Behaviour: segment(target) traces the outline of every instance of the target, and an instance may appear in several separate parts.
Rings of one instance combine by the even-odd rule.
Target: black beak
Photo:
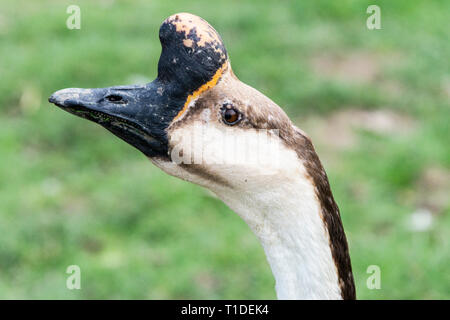
[[[167,156],[167,142],[166,129],[177,112],[178,108],[171,108],[170,106],[178,103],[166,95],[162,95],[165,86],[155,81],[143,86],[122,86],[105,88],[85,89],[74,88],[64,89],[56,92],[49,98],[50,102],[71,113],[81,117],[95,122],[101,125],[123,140],[134,146],[149,157],[162,156]]]
[[[161,26],[159,34],[162,46],[162,50],[158,66],[158,77],[152,82],[144,86],[122,86],[105,88],[87,89],[70,88],[55,92],[48,101],[71,113],[98,123],[120,138],[132,145],[150,157],[168,157],[168,146],[167,129],[174,119],[184,107],[190,95],[212,79],[216,72],[224,66],[228,60],[227,52],[219,35],[207,22],[200,18],[186,13],[174,15],[166,19]]]

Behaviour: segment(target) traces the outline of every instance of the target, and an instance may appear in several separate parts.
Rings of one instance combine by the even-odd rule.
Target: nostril
[[[114,95],[107,95],[105,99],[111,102],[116,103],[124,103],[126,102],[122,96],[113,94]]]

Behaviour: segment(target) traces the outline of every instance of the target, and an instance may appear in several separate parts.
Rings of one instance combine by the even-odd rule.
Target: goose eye
[[[236,109],[232,108],[228,108],[224,110],[223,115],[223,119],[225,123],[229,125],[233,125],[237,123],[240,119],[240,115],[238,111]]]
[[[110,95],[106,97],[107,100],[114,103],[123,103],[125,102],[123,98],[119,95]]]

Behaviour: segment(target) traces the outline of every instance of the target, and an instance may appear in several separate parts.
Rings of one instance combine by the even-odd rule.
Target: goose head
[[[261,179],[276,177],[280,170],[287,172],[291,169],[282,164],[280,154],[283,142],[278,135],[295,135],[296,129],[281,108],[261,93],[238,80],[234,74],[223,42],[217,31],[204,20],[194,15],[182,13],[171,16],[162,23],[159,33],[162,49],[158,65],[158,77],[146,85],[117,86],[91,89],[70,88],[55,92],[48,100],[66,111],[95,122],[101,125],[123,140],[140,150],[159,167],[170,174],[212,188],[231,188],[240,192],[249,190],[249,185],[261,186]]]
[[[308,297],[313,298],[350,298],[354,296],[353,280],[347,246],[338,210],[330,191],[327,178],[308,136],[294,125],[282,109],[265,95],[240,81],[233,73],[227,51],[219,34],[204,19],[188,13],[181,13],[170,16],[162,23],[159,33],[162,50],[158,65],[158,77],[146,85],[119,86],[89,89],[71,88],[57,91],[49,98],[50,102],[71,113],[100,124],[115,135],[141,151],[158,167],[169,174],[208,188],[243,218],[262,242],[277,281],[278,296],[284,298]],[[311,260],[304,274],[297,274],[295,269],[306,260]],[[321,282],[328,283],[326,295],[314,289]],[[308,213],[297,213],[301,206]],[[316,261],[313,256],[322,256],[322,260]],[[307,290],[299,288],[303,285],[312,287]],[[297,287],[291,285],[299,282]],[[316,284],[310,283],[313,278]],[[286,277],[290,273],[295,276]]]

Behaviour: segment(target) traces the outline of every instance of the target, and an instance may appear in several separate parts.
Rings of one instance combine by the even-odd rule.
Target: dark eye
[[[106,97],[107,100],[114,103],[125,103],[125,101],[122,96],[118,95],[110,95]]]
[[[237,123],[241,118],[241,116],[239,112],[233,107],[229,105],[228,105],[224,107],[222,114],[223,120],[226,124],[231,125],[233,125]]]

